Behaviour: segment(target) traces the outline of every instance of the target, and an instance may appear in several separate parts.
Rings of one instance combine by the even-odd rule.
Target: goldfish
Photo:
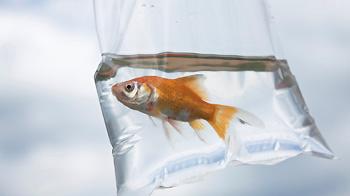
[[[253,126],[262,127],[263,123],[259,118],[248,112],[236,107],[218,104],[214,104],[207,102],[207,94],[202,84],[205,78],[203,74],[198,74],[172,79],[155,76],[145,76],[136,78],[123,82],[117,83],[112,86],[112,92],[119,102],[132,109],[160,119],[173,125],[176,130],[180,132],[176,125],[176,121],[188,122],[196,133],[203,129],[205,126],[201,120],[207,121],[221,139],[225,139],[227,135],[228,129],[232,120],[236,118],[241,122]]]

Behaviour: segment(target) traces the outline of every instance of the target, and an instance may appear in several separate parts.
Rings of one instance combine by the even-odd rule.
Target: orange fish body
[[[152,78],[146,78],[149,79],[149,83],[153,85],[157,90],[159,97],[154,109],[172,119],[182,121],[191,121],[199,118],[206,119],[210,118],[214,111],[214,107],[210,104],[202,100],[202,99],[196,92],[185,85],[181,81],[159,78],[156,79]]]
[[[209,103],[205,101],[206,97],[205,92],[201,85],[204,78],[204,75],[193,75],[174,79],[170,79],[154,76],[146,76],[115,84],[112,88],[112,91],[119,101],[130,108],[161,119],[169,122],[174,125],[173,120],[188,122],[195,131],[198,131],[204,127],[200,120],[206,120],[214,129],[220,138],[225,139],[229,125],[234,116],[240,117],[241,121],[252,124],[259,121],[252,115],[234,107],[214,104]]]

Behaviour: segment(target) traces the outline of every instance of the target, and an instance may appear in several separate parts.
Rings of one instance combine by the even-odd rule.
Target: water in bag
[[[175,1],[167,0],[162,1],[148,0],[95,0],[95,13],[102,58],[95,75],[95,81],[103,115],[112,147],[117,185],[117,194],[121,196],[150,196],[155,189],[178,186],[185,183],[194,182],[206,174],[227,167],[228,165],[257,164],[271,165],[301,154],[310,154],[325,158],[333,158],[333,154],[322,137],[303,99],[295,78],[292,74],[286,61],[279,53],[272,35],[270,18],[262,0],[239,0],[231,1],[221,0],[213,1],[209,0],[193,1],[179,0]]]
[[[142,190],[146,189],[150,191],[159,186],[170,187],[189,181],[209,172],[226,167],[229,163],[238,164],[273,164],[305,152],[312,153],[325,158],[333,158],[332,154],[323,140],[314,122],[307,109],[294,78],[290,72],[286,61],[278,60],[273,57],[251,57],[177,53],[163,53],[153,55],[105,56],[95,76],[100,102],[111,142],[116,163],[116,169],[119,192],[133,195]],[[148,76],[156,76],[162,78],[175,79],[200,75],[200,83],[207,95],[205,99],[210,103],[240,108],[254,117],[247,116],[248,120],[233,117],[227,128],[227,134],[225,138],[221,138],[213,126],[206,121],[202,119],[203,129],[197,130],[184,120],[172,120],[168,123],[166,115],[172,112],[176,115],[181,115],[175,111],[163,112],[154,116],[144,113],[137,108],[133,109],[117,99],[117,94],[112,92],[114,85],[137,78],[144,78]],[[137,98],[142,92],[140,86],[134,86],[134,95],[130,99]],[[178,93],[177,100],[181,100],[185,95],[181,93],[179,88],[169,89]],[[189,104],[182,107],[189,112],[201,108],[194,108]],[[152,101],[155,108],[162,107],[157,105],[159,97]],[[145,101],[152,99],[152,93],[146,95]],[[124,84],[125,91],[128,87],[128,83]],[[153,85],[151,80],[148,85]]]

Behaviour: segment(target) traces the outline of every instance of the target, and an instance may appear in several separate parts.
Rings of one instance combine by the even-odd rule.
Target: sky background
[[[110,145],[100,109],[93,78],[94,73],[100,60],[99,50],[94,27],[92,1],[72,0],[18,0],[6,1],[0,0],[0,196],[32,196],[115,195],[115,185],[113,161]],[[302,156],[288,160],[275,166],[251,166],[231,167],[208,176],[205,180],[198,183],[155,192],[156,196],[190,195],[253,196],[285,195],[348,196],[350,192],[350,106],[350,0],[302,0],[284,1],[272,0],[273,12],[278,21],[277,29],[285,58],[289,61],[292,71],[296,77],[306,102],[324,137],[339,159],[331,161],[307,156]]]

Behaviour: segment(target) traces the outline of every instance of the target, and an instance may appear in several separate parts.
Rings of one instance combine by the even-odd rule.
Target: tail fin
[[[224,140],[226,136],[227,130],[230,124],[230,122],[233,118],[238,112],[239,110],[236,108],[228,106],[220,105],[214,105],[215,109],[215,111],[213,117],[209,120],[208,121],[210,125],[214,128],[218,135],[218,136]]]
[[[241,123],[250,125],[251,126],[259,128],[264,128],[265,126],[263,121],[253,114],[244,110],[240,109],[238,109],[238,112],[237,112],[235,117],[238,118]]]
[[[258,127],[264,127],[264,124],[259,118],[248,112],[234,107],[222,105],[214,105],[215,109],[215,112],[212,118],[208,120],[209,124],[214,128],[220,138],[225,139],[230,123],[234,118],[238,118],[240,122],[253,126]]]

